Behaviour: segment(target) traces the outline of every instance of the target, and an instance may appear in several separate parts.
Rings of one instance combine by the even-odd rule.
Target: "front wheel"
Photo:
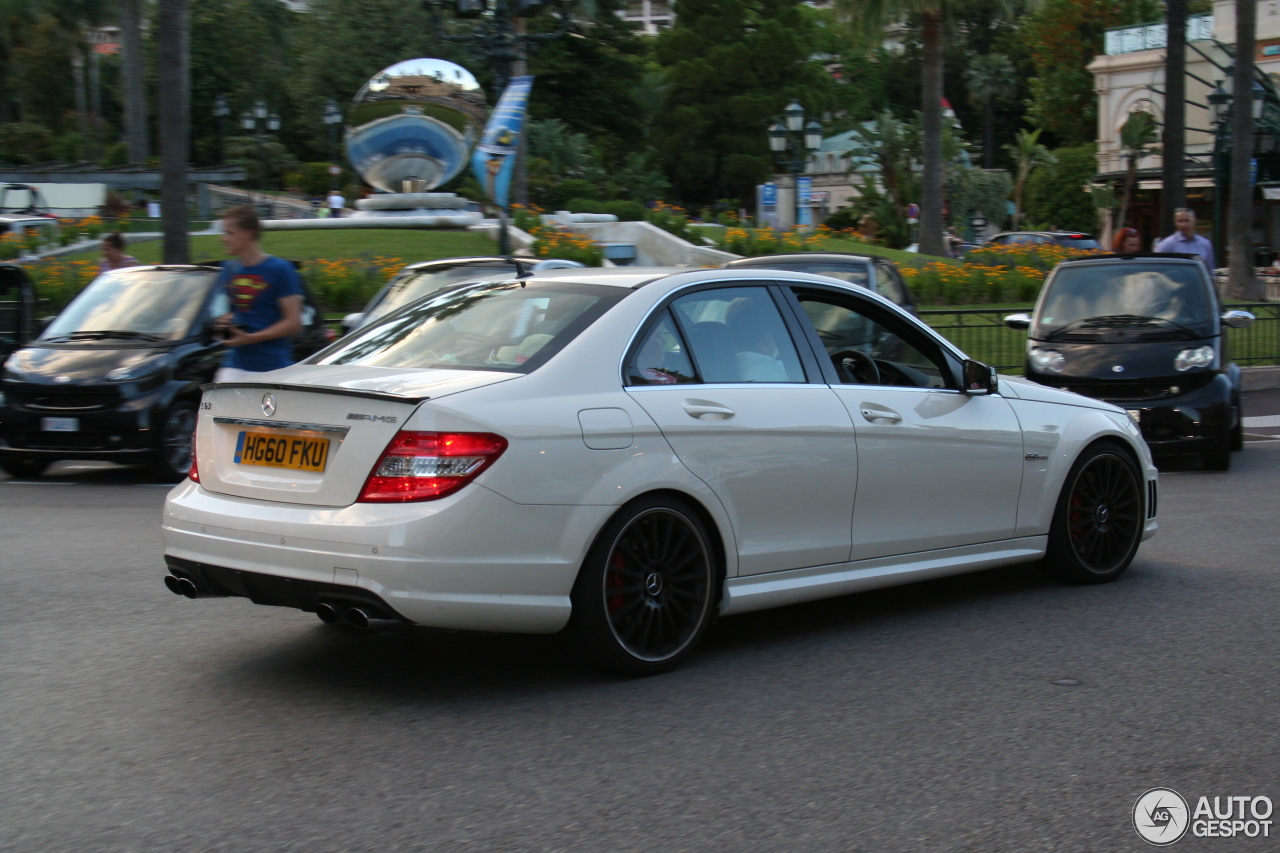
[[[191,401],[178,401],[166,411],[160,426],[158,441],[151,467],[152,473],[163,482],[179,482],[188,475],[194,446],[193,441],[196,422],[196,407]]]
[[[1221,471],[1228,471],[1231,466],[1231,454],[1233,447],[1233,439],[1231,433],[1224,433],[1218,441],[1214,449],[1201,455],[1203,466],[1206,470]]]
[[[692,650],[709,624],[715,599],[716,563],[707,531],[695,513],[681,501],[669,498],[642,499],[621,510],[605,527],[588,554],[574,588],[569,633],[580,651],[602,667],[627,675],[654,675],[672,668]]]
[[[1120,448],[1110,443],[1103,443],[1086,449],[1071,468],[1058,501],[1050,531],[1047,552],[1042,565],[1053,576],[1073,583],[1094,584],[1113,581],[1127,569],[1136,553],[1144,526],[1142,478],[1135,464]]]
[[[1231,431],[1231,451],[1239,451],[1244,449],[1243,411],[1238,401],[1235,406],[1235,425]]]
[[[6,458],[0,460],[0,468],[10,475],[20,479],[36,478],[42,475],[51,463],[46,460],[34,458]]]

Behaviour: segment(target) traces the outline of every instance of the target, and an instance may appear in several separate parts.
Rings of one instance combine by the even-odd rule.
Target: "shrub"
[[[564,205],[571,199],[599,200],[600,196],[598,188],[589,181],[578,179],[571,179],[560,182],[545,192],[544,200],[547,206],[553,210],[565,209]]]
[[[681,208],[658,201],[648,215],[647,220],[655,226],[695,245],[702,245],[700,236],[691,229],[686,212]]]
[[[751,228],[727,227],[717,244],[721,250],[749,257],[773,254],[816,250],[830,235],[822,230],[813,231],[794,228],[783,231],[777,231],[767,228]]]

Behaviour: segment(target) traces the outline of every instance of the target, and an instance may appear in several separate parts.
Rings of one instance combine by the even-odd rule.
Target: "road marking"
[[[1280,427],[1280,415],[1273,415],[1269,416],[1264,416],[1246,417],[1242,419],[1243,426],[1248,427]]]

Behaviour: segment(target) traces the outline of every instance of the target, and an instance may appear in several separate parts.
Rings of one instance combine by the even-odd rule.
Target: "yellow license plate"
[[[234,454],[234,462],[238,464],[254,465],[324,472],[330,447],[330,439],[251,431],[240,431]]]

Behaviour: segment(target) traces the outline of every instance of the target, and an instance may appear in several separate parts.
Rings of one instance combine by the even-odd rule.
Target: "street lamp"
[[[281,121],[279,115],[269,109],[264,100],[260,99],[253,104],[252,108],[241,113],[241,125],[245,130],[253,132],[259,155],[260,164],[259,189],[265,194],[267,173],[266,132],[276,132],[280,129]]]
[[[793,100],[783,111],[782,121],[771,124],[767,132],[770,149],[779,167],[792,174],[796,197],[796,225],[809,225],[808,219],[809,207],[806,199],[802,199],[800,188],[800,176],[805,170],[809,155],[821,148],[823,129],[821,123],[811,119],[806,125],[804,108],[797,102]]]
[[[337,127],[343,120],[342,114],[336,102],[331,98],[325,102],[324,123],[328,126],[331,164],[330,171],[332,177],[330,189],[337,190],[339,179],[337,161],[338,157],[337,153],[336,134]]]

